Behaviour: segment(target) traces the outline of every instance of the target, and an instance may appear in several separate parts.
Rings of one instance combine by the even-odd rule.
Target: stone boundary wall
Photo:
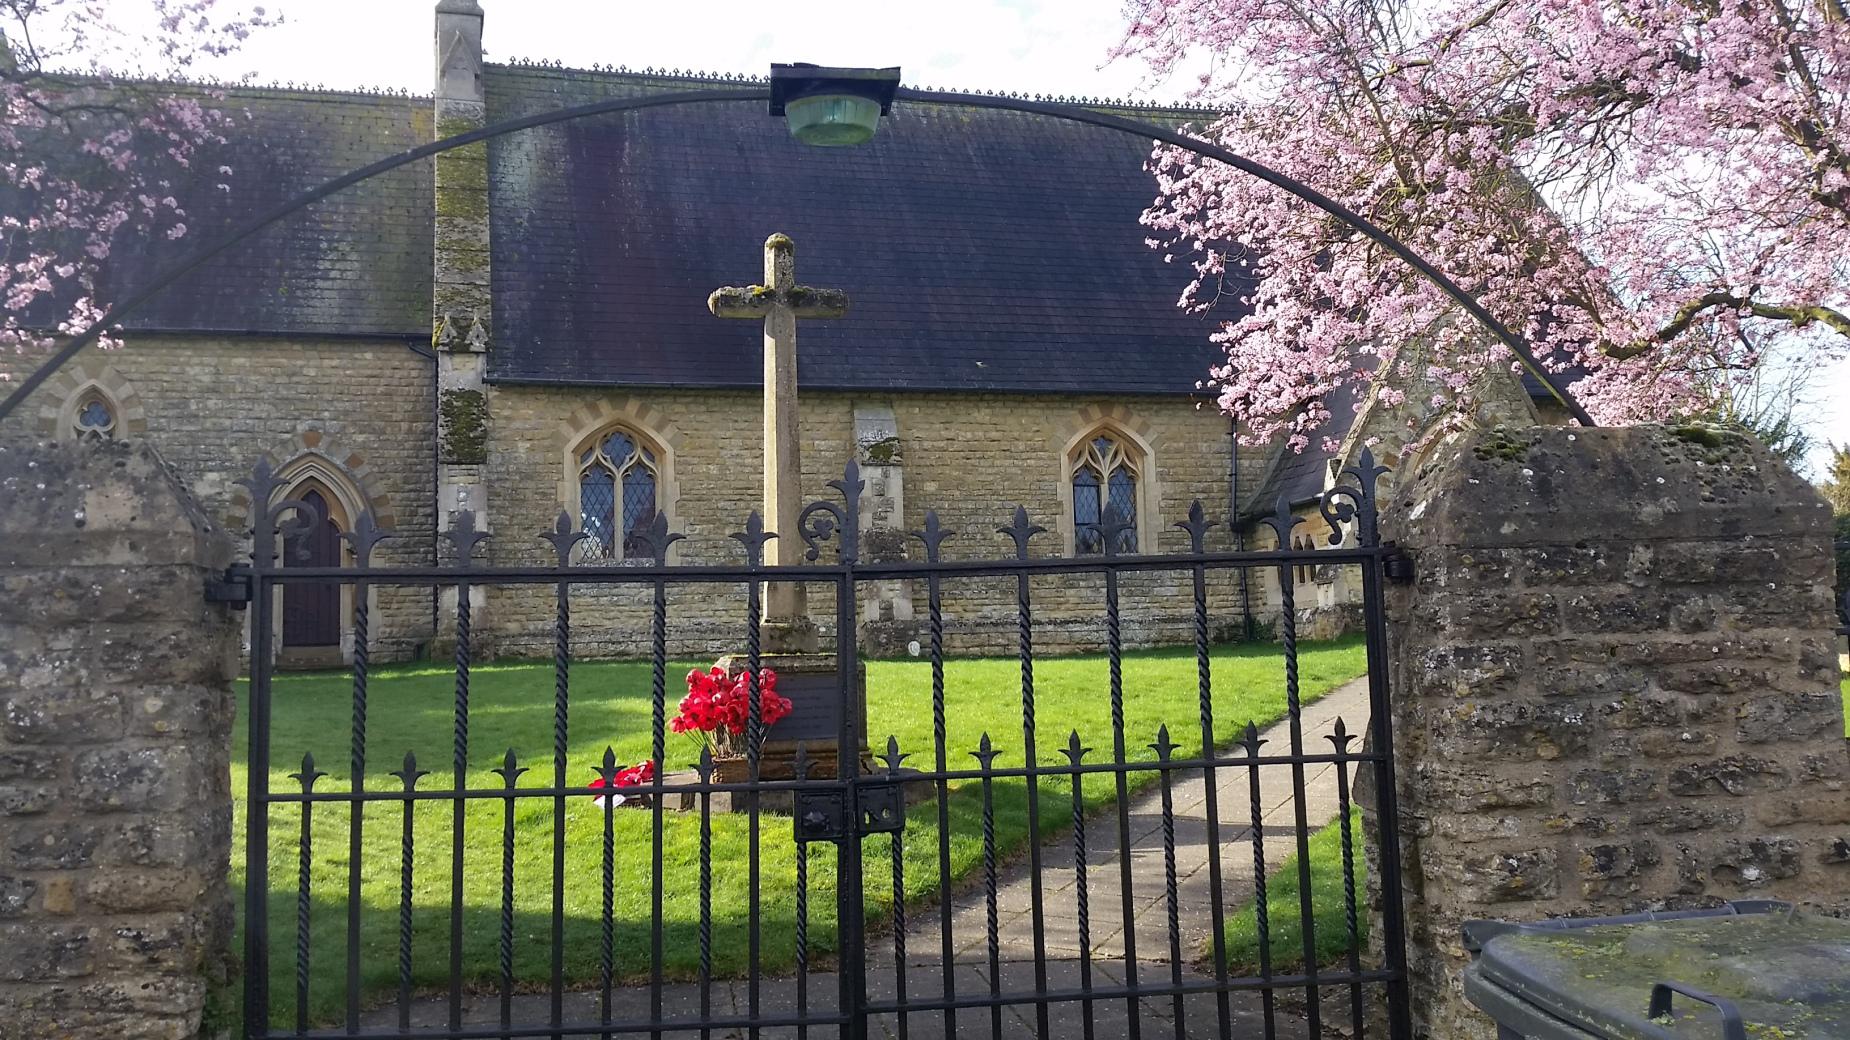
[[[1408,550],[1418,571],[1415,584],[1388,586],[1394,717],[1416,1033],[1441,1040],[1495,1036],[1489,1021],[1463,1000],[1458,973],[1467,961],[1458,926],[1473,917],[1518,920],[1711,906],[1736,898],[1778,898],[1838,913],[1850,911],[1850,772],[1832,631],[1829,511],[1815,491],[1749,438],[1702,428],[1637,427],[1626,429],[1543,428],[1473,433],[1448,446],[1398,491],[1384,519],[1384,535]]]
[[[204,600],[204,585],[231,561],[231,543],[163,461],[144,445],[96,441],[30,445],[0,443],[0,950],[0,1040],[184,1040],[203,1034],[223,1012],[234,914],[227,876],[231,822],[229,761],[240,616]]]

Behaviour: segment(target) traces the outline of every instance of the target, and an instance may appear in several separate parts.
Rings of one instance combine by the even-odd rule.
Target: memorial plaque
[[[865,665],[857,661],[850,677],[850,690],[843,691],[834,654],[767,654],[760,657],[760,667],[774,671],[776,692],[791,701],[792,712],[767,730],[760,766],[761,779],[789,779],[792,775],[792,760],[800,743],[811,760],[811,778],[834,778],[837,774],[837,751],[843,711],[854,711],[864,772],[871,761],[866,750]],[[744,760],[731,760],[718,764],[718,771],[727,783],[746,779]],[[716,664],[732,676],[747,671],[747,655],[733,654],[721,658]]]

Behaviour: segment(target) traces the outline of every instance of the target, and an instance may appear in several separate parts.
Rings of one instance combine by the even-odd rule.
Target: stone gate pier
[[[1527,919],[1708,906],[1735,898],[1778,898],[1837,912],[1850,911],[1850,765],[1832,634],[1830,513],[1818,493],[1748,437],[1701,428],[1636,427],[1625,429],[1542,428],[1477,432],[1445,447],[1398,487],[1382,527],[1414,560],[1418,578],[1389,594],[1394,720],[1416,1033],[1437,1040],[1495,1037],[1491,1023],[1464,1001],[1458,975],[1467,960],[1458,927],[1469,918]]]
[[[108,441],[0,446],[0,1040],[185,1040],[228,1024],[223,1015],[233,917],[227,878],[231,822],[229,771],[240,616],[205,600],[206,580],[222,577],[232,547],[161,460],[145,446]]]

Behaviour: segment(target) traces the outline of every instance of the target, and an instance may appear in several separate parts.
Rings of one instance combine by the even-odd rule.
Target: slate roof
[[[166,291],[125,322],[129,329],[265,334],[429,336],[432,262],[432,170],[427,162],[408,166],[347,189],[230,250]],[[193,177],[173,189],[186,213],[187,234],[179,240],[119,240],[101,272],[103,299],[115,299],[190,252],[279,202],[366,163],[429,141],[432,133],[431,101],[426,98],[272,88],[228,88],[214,105],[237,121],[224,144],[204,147],[195,160]],[[217,174],[220,165],[233,169],[228,179]]]
[[[1309,435],[1309,442],[1302,452],[1293,452],[1282,437],[1276,442],[1259,485],[1241,504],[1241,518],[1248,519],[1272,515],[1280,496],[1294,507],[1316,498],[1323,492],[1329,463],[1336,453],[1324,450],[1323,443],[1327,437],[1341,441],[1358,418],[1354,406],[1358,386],[1348,382],[1330,393],[1327,403],[1331,417]]]
[[[847,318],[799,326],[799,379],[808,388],[1150,393],[1192,393],[1214,358],[1207,321],[1175,307],[1188,273],[1146,246],[1138,217],[1155,192],[1144,170],[1149,141],[1043,117],[954,106],[897,105],[871,143],[851,149],[800,146],[759,102],[685,106],[583,120],[496,140],[490,151],[495,346],[488,373],[494,381],[733,387],[760,386],[761,331],[754,322],[714,319],[704,305],[712,288],[761,281],[763,239],[780,230],[795,239],[799,282],[847,290],[852,301]],[[700,85],[617,73],[491,65],[485,77],[490,120],[610,97]]]

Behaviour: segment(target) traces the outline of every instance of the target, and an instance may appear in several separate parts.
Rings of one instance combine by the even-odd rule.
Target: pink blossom
[[[1196,98],[1222,113],[1200,135],[1315,187],[1407,243],[1533,343],[1550,368],[1576,371],[1572,392],[1602,424],[1657,419],[1698,410],[1781,339],[1840,354],[1850,330],[1844,287],[1850,266],[1850,133],[1841,114],[1850,93],[1850,21],[1828,14],[1833,5],[1674,4],[1643,0],[1433,0],[1375,13],[1339,0],[1138,0],[1117,54],[1138,56],[1162,72],[1213,54]],[[1221,406],[1244,420],[1249,438],[1305,445],[1338,388],[1381,381],[1428,402],[1443,425],[1469,412],[1484,374],[1507,370],[1515,359],[1428,282],[1353,230],[1267,183],[1177,149],[1157,147],[1150,161],[1157,197],[1144,216],[1153,247],[1193,269],[1181,305],[1203,312],[1229,292],[1250,308],[1211,335],[1228,359],[1211,373]]]
[[[48,320],[60,336],[81,333],[105,315],[106,306],[97,296],[101,266],[125,235],[170,242],[186,235],[185,211],[171,186],[200,150],[223,142],[228,119],[213,106],[219,94],[211,88],[175,87],[199,55],[227,55],[254,30],[279,20],[259,10],[241,14],[216,0],[153,0],[155,28],[138,32],[94,0],[39,0],[8,6],[11,67],[0,73],[0,178],[9,188],[8,212],[0,221],[0,271],[6,311],[0,314],[0,346],[14,351],[50,348],[54,338],[40,333]],[[47,302],[65,300],[54,313],[44,313]],[[98,344],[112,346],[115,338],[104,334]]]

